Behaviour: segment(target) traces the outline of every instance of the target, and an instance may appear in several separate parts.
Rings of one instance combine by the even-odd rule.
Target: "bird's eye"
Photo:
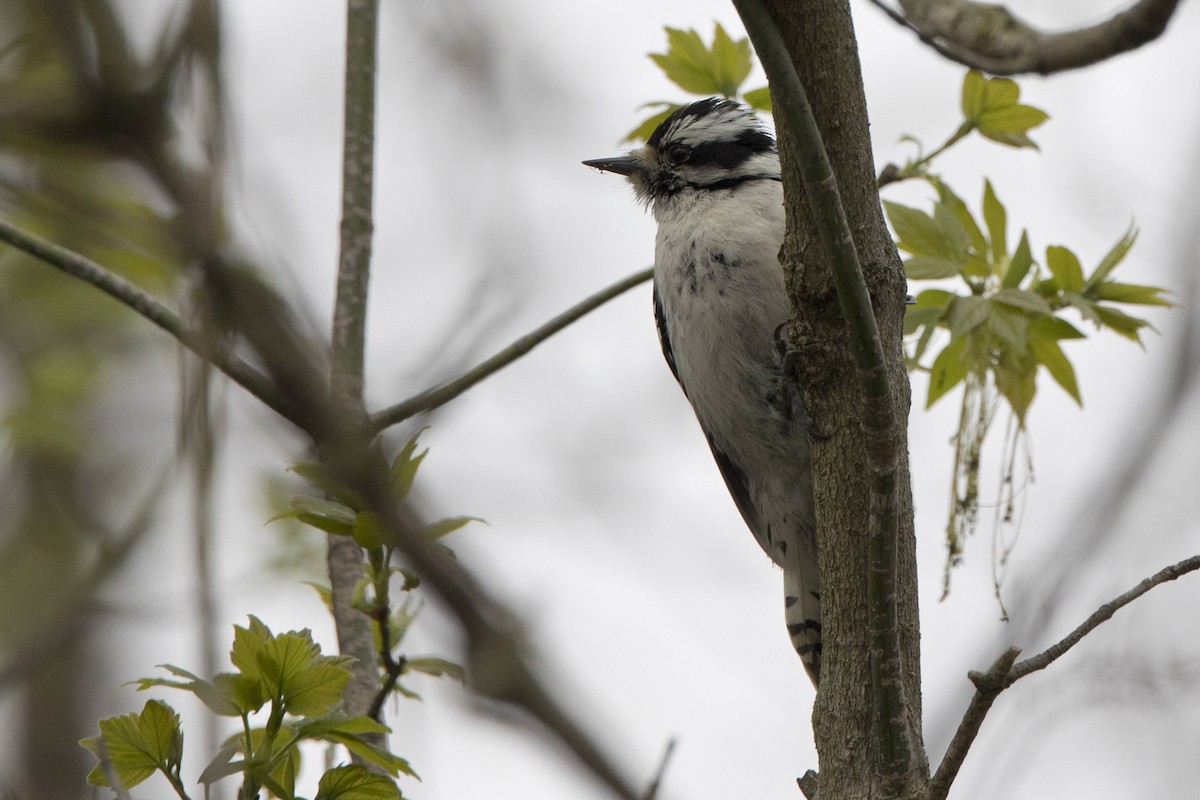
[[[691,149],[688,145],[681,143],[676,143],[669,146],[665,153],[665,158],[668,164],[672,166],[677,166],[686,162],[690,157],[691,153]]]

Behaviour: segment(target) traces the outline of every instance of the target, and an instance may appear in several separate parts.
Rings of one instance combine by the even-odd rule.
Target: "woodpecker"
[[[693,409],[734,502],[757,542],[784,574],[785,622],[793,645],[814,685],[819,681],[822,651],[820,589],[809,444],[809,421],[793,385],[780,332],[791,311],[778,254],[786,230],[780,168],[774,139],[750,108],[732,101],[712,97],[676,109],[657,127],[644,146],[622,156],[584,161],[585,166],[627,177],[638,199],[650,208],[657,224],[653,285],[655,320],[665,359]]]

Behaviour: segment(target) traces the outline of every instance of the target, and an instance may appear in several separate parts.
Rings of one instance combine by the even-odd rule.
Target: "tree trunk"
[[[824,140],[875,309],[898,419],[900,463],[895,487],[899,519],[897,549],[897,607],[904,684],[914,756],[907,771],[889,776],[882,763],[871,674],[872,654],[867,595],[868,536],[870,513],[866,436],[861,425],[862,391],[847,342],[846,327],[792,155],[789,131],[779,130],[789,230],[782,252],[795,314],[788,334],[804,355],[799,366],[803,396],[817,432],[812,448],[822,582],[823,652],[822,681],[814,709],[813,725],[820,760],[819,797],[841,800],[914,796],[928,783],[928,768],[921,737],[919,638],[915,552],[906,434],[910,389],[902,357],[902,326],[906,288],[902,265],[883,219],[876,187],[864,92],[849,5],[845,0],[811,0],[803,3],[769,0],[769,6],[805,87]]]

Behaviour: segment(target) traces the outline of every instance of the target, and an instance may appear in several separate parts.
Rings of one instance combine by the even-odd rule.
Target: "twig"
[[[332,332],[332,359],[330,385],[334,410],[352,430],[364,416],[363,403],[365,333],[372,239],[372,218],[378,18],[378,0],[349,0],[347,7],[340,247]],[[353,594],[363,571],[363,551],[352,538],[329,534],[327,540],[332,612],[340,654],[352,656],[351,677],[342,691],[342,708],[351,715],[367,714],[374,707],[379,685],[374,639],[369,618],[354,607]],[[386,738],[380,734],[370,735],[375,744],[385,746]]]
[[[976,690],[947,750],[931,781],[928,791],[927,800],[944,800],[995,699],[1006,686],[1014,663],[1020,652],[1020,648],[1012,647],[1001,655],[986,673],[970,672],[969,677],[976,686]]]
[[[90,284],[129,308],[170,334],[186,348],[213,365],[285,419],[297,424],[295,410],[267,377],[236,356],[211,344],[207,338],[188,329],[182,319],[177,314],[125,279],[82,255],[22,230],[0,219],[0,240],[71,276]]]
[[[533,331],[521,337],[504,349],[457,377],[378,412],[370,417],[369,428],[372,432],[378,432],[420,413],[432,410],[457,397],[490,375],[531,351],[535,346],[587,314],[623,293],[650,279],[653,268],[647,268],[631,275],[592,295]]]
[[[976,687],[976,692],[930,784],[928,800],[944,800],[996,697],[1018,680],[1032,673],[1046,668],[1119,610],[1158,586],[1200,569],[1200,554],[1165,568],[1142,581],[1135,587],[1102,606],[1062,640],[1036,655],[1017,663],[1016,659],[1020,652],[1018,647],[1010,647],[986,673],[971,672],[969,677]]]
[[[896,606],[896,542],[898,521],[895,487],[899,461],[897,423],[880,337],[856,249],[833,171],[806,93],[779,30],[762,0],[733,0],[769,78],[776,117],[785,124],[794,136],[809,209],[830,267],[841,311],[846,321],[864,403],[863,428],[867,438],[867,464],[871,472],[868,595],[873,656],[871,660],[872,679],[883,764],[889,775],[909,773],[915,756],[904,694]]]
[[[655,774],[642,800],[655,800],[659,790],[668,764],[672,756],[677,744],[677,740],[673,737],[667,741],[666,745]]]
[[[1111,617],[1119,610],[1159,585],[1172,581],[1186,574],[1200,569],[1200,554],[1167,567],[1142,581],[1135,587],[1102,606],[1067,636],[1041,653],[1024,660],[1014,666],[1008,684],[1039,670],[1044,669],[1081,641],[1085,636]]]

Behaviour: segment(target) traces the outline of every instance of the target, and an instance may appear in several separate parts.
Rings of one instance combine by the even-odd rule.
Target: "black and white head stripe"
[[[716,98],[709,98],[678,108],[662,122],[647,141],[647,147],[657,154],[659,166],[676,174],[683,185],[701,189],[730,188],[749,180],[780,180],[774,139],[751,109],[733,101]]]

